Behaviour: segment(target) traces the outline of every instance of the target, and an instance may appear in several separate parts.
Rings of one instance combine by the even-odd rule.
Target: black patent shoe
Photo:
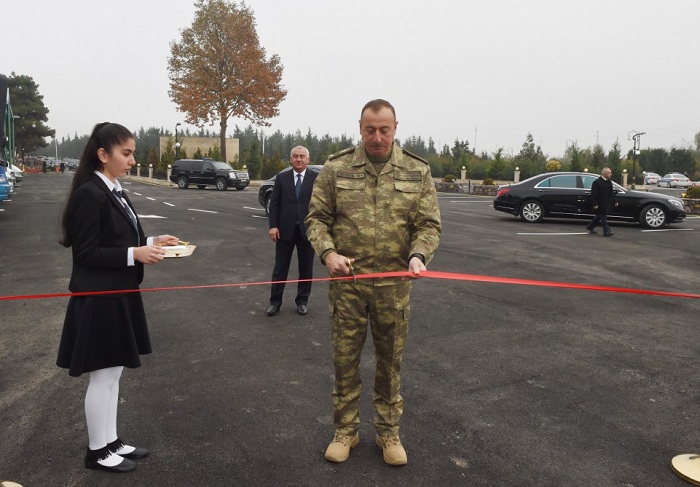
[[[131,460],[143,458],[149,455],[149,450],[139,447],[132,447],[135,449],[129,453],[119,453],[119,451],[124,445],[123,441],[119,437],[116,440],[108,444],[107,447],[110,452],[117,454],[122,457]]]
[[[85,460],[85,467],[89,469],[101,470],[116,473],[124,473],[132,471],[136,469],[136,464],[129,459],[123,458],[119,464],[112,466],[106,466],[99,463],[99,461],[108,458],[112,453],[107,446],[97,450],[93,450],[87,449]]]

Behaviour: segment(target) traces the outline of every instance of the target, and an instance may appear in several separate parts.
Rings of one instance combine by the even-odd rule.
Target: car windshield
[[[232,168],[229,164],[222,162],[212,162],[212,164],[216,170],[231,170]]]

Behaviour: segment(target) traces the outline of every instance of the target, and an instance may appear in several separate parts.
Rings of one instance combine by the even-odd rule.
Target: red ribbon
[[[451,280],[546,287],[551,287],[597,291],[688,298],[700,299],[700,294],[684,293],[650,290],[605,286],[548,281],[499,277],[431,271],[425,271],[420,274],[420,278],[446,279]],[[186,290],[267,285],[278,283],[314,282],[341,280],[353,280],[352,276],[319,278],[300,280],[274,281],[239,283],[150,288],[127,290],[117,290],[90,292],[0,296],[0,301],[8,301],[57,298],[79,296],[92,296],[141,292]],[[356,275],[356,279],[395,278],[411,278],[416,276],[407,271],[393,272]]]

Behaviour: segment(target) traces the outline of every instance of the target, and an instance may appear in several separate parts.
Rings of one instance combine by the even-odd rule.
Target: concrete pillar
[[[153,178],[153,166],[154,165],[150,164],[149,165],[148,174],[149,172],[148,178],[151,179]]]
[[[520,171],[519,167],[516,167],[514,173],[514,183],[518,183],[520,180]]]
[[[167,180],[170,181],[170,178],[172,169],[172,165],[168,164],[167,169]]]
[[[628,178],[628,174],[626,169],[623,170],[622,179],[622,186],[626,188],[627,188]]]
[[[140,172],[141,174],[141,165],[139,164],[137,164],[137,170],[136,174],[138,178],[139,177],[141,176]]]

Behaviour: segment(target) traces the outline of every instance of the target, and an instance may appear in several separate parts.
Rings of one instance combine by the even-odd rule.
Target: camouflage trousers
[[[375,348],[376,368],[373,395],[375,428],[380,435],[398,435],[400,417],[403,411],[403,400],[400,394],[400,368],[405,341],[407,336],[410,310],[411,281],[399,281],[396,285],[376,286],[359,282],[336,281],[329,284],[329,299],[332,322],[332,336],[335,379],[333,394],[334,423],[337,431],[352,436],[359,428],[359,402],[362,385],[360,370],[361,353],[365,342],[369,323]]]

